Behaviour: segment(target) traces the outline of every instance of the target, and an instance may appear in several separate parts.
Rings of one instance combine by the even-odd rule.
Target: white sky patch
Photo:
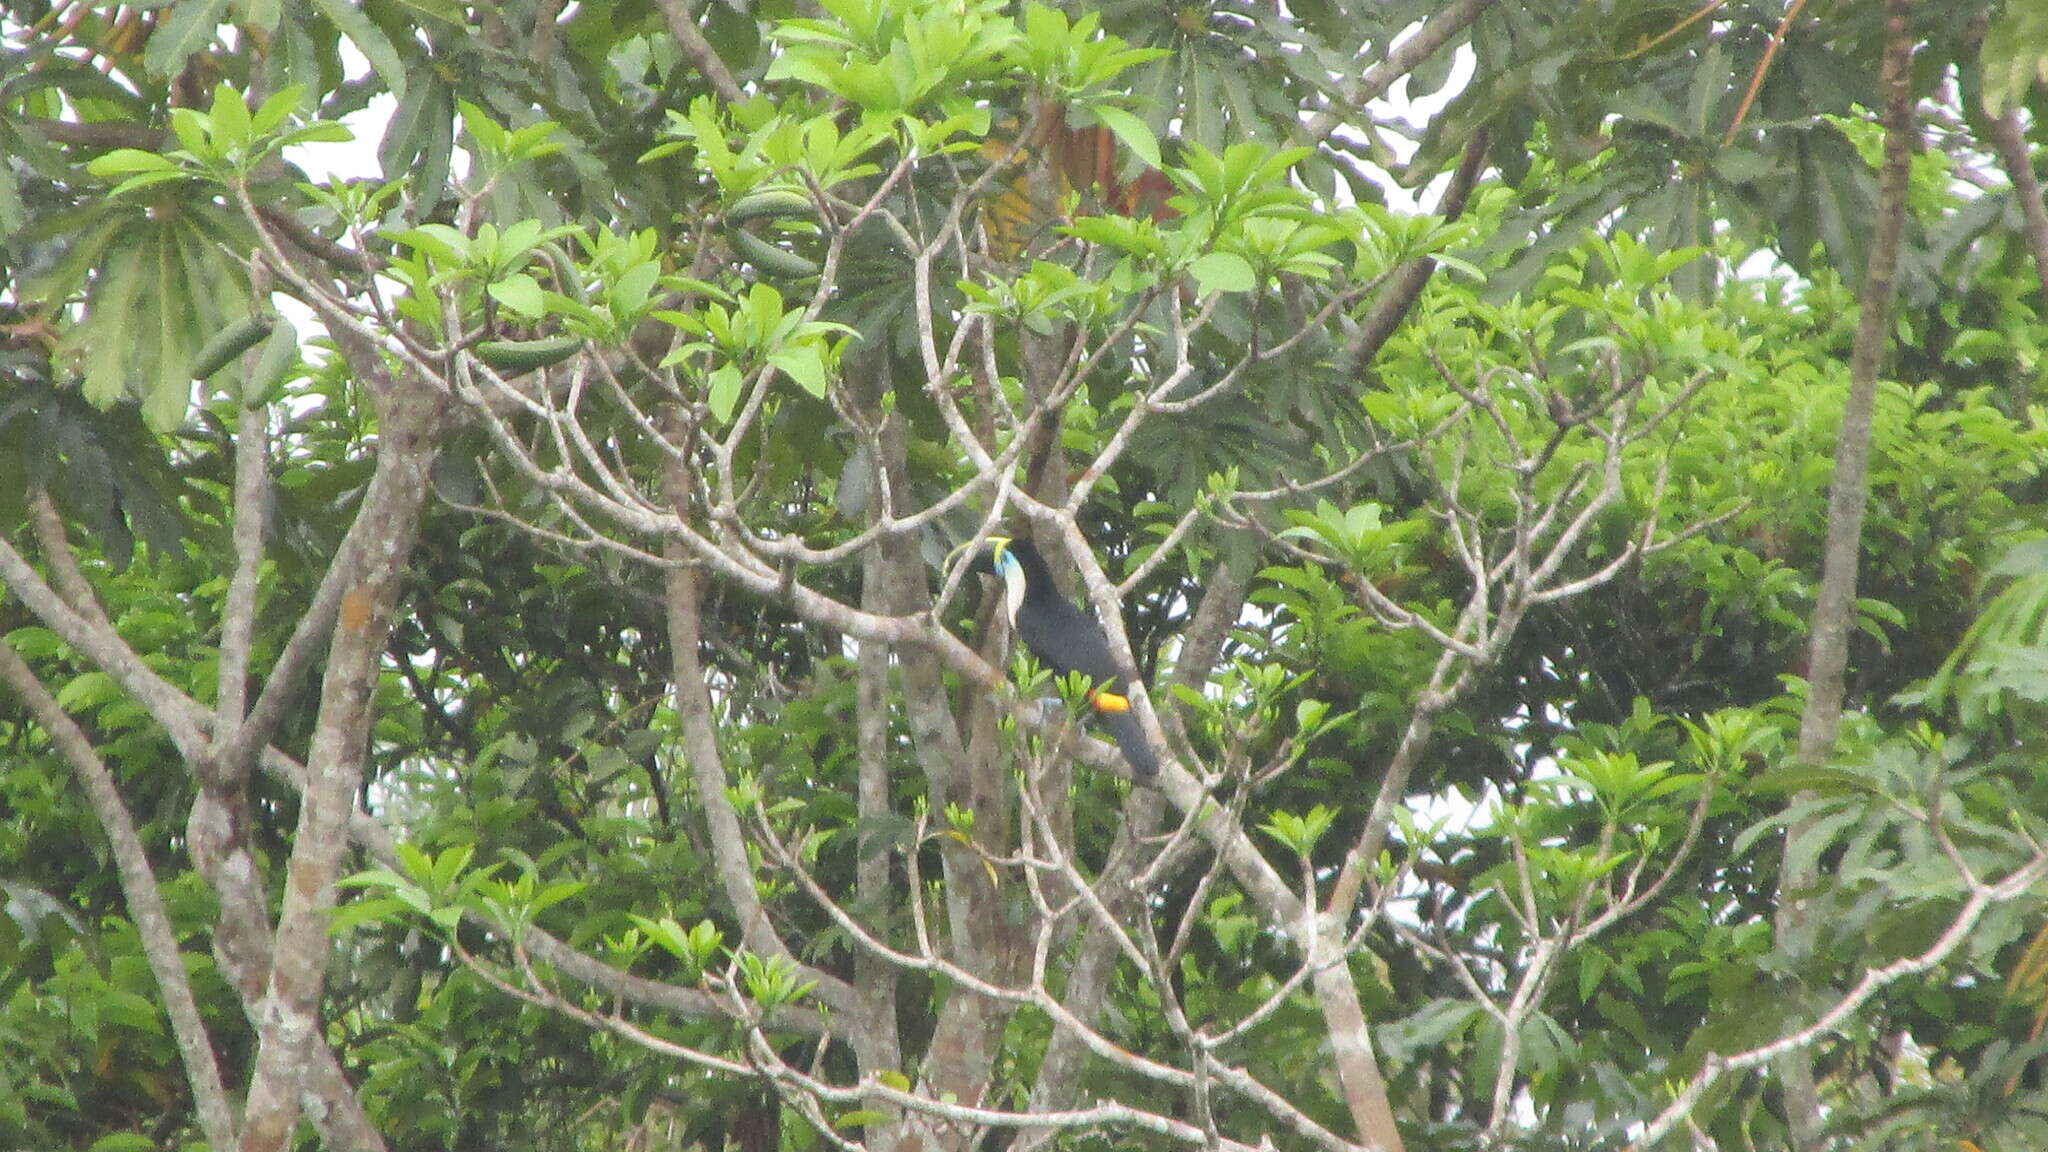
[[[1398,121],[1418,135],[1466,88],[1476,71],[1476,57],[1469,46],[1456,47],[1449,79],[1435,92],[1421,98],[1411,98],[1409,91],[1412,77],[1402,76],[1383,98],[1370,104],[1367,109],[1378,119]],[[1432,212],[1451,176],[1450,172],[1441,173],[1420,189],[1403,188],[1390,174],[1374,171],[1375,182],[1379,184],[1390,208],[1412,214]],[[1408,135],[1400,132],[1382,132],[1378,138],[1395,154],[1398,161],[1405,164],[1413,158],[1417,146]]]
[[[286,151],[286,157],[306,174],[309,181],[321,184],[380,176],[377,150],[391,119],[397,111],[397,100],[388,94],[379,94],[364,108],[342,118],[341,122],[355,137],[348,141],[308,143],[294,146]],[[352,57],[354,52],[344,47],[344,58]],[[350,60],[351,68],[358,60]]]

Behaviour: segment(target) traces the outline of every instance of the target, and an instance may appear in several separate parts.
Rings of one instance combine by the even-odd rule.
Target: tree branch
[[[1371,365],[1388,338],[1398,329],[1438,267],[1437,261],[1427,258],[1408,262],[1396,272],[1357,331],[1348,337],[1338,362],[1344,375],[1355,376]],[[1488,133],[1481,127],[1468,140],[1461,158],[1437,206],[1437,215],[1448,222],[1460,218],[1485,166]]]
[[[259,407],[241,406],[238,419],[232,511],[232,540],[235,562],[224,601],[218,662],[214,738],[234,746],[247,711],[249,661],[253,640],[268,491],[267,458],[267,414]],[[198,766],[202,778],[227,774],[239,779],[246,775],[247,760],[215,765],[210,762]]]
[[[674,698],[699,807],[706,822],[714,866],[726,897],[731,903],[747,947],[759,954],[799,962],[773,928],[759,899],[738,817],[727,795],[728,780],[716,734],[717,723],[700,654],[703,641],[701,624],[702,578],[696,565],[678,562],[667,570],[666,601]],[[839,1010],[851,1012],[856,1004],[851,988],[829,974],[802,965],[806,979],[817,982],[820,999]],[[669,463],[669,494],[680,514],[689,508],[690,484],[679,464]],[[667,548],[680,561],[680,547],[672,543]]]
[[[657,0],[672,37],[685,54],[723,100],[731,104],[741,103],[747,98],[727,67],[698,27],[695,18],[682,0]]]
[[[2044,207],[2042,186],[2033,169],[2033,160],[2023,134],[2020,111],[2013,107],[2000,116],[1988,117],[1991,140],[2011,184],[2013,194],[2022,213],[2023,225],[2022,232],[2032,256],[2037,278],[2042,286],[2044,299],[2048,299],[2048,207]]]
[[[12,688],[72,768],[110,844],[131,918],[157,983],[194,1099],[201,1128],[213,1148],[232,1148],[237,1140],[234,1111],[186,973],[174,930],[138,832],[113,777],[81,728],[70,718],[12,646],[0,638],[0,682]]]
[[[1911,0],[1887,0],[1881,86],[1884,96],[1885,147],[1879,182],[1876,228],[1861,296],[1861,312],[1852,347],[1849,388],[1838,433],[1823,550],[1822,572],[1812,617],[1807,673],[1808,688],[1799,731],[1798,756],[1802,763],[1821,766],[1833,755],[1844,705],[1848,643],[1853,630],[1862,526],[1868,498],[1868,471],[1879,369],[1889,339],[1895,270],[1904,232],[1913,131]],[[1789,1046],[1781,1073],[1786,1083],[1786,1107],[1796,1149],[1818,1148],[1822,1108],[1810,1063]],[[1796,953],[1806,948],[1811,929],[1804,895],[1816,878],[1810,869],[1787,869],[1778,885],[1781,901],[1775,922],[1780,950]],[[1798,845],[1812,831],[1802,822],[1786,829],[1786,859],[1799,858]]]
[[[1864,972],[1857,982],[1811,1023],[1766,1044],[1730,1056],[1712,1055],[1662,1113],[1647,1123],[1630,1148],[1634,1152],[1652,1148],[1694,1109],[1708,1090],[1727,1074],[1746,1071],[1807,1049],[1825,1035],[1839,1029],[1855,1011],[1884,988],[1903,978],[1935,969],[1968,940],[1985,913],[1999,904],[2025,896],[2028,890],[2048,876],[2048,853],[2041,853],[1996,885],[1975,884],[1947,927],[1925,951]]]
[[[1424,21],[1414,34],[1387,53],[1384,58],[1342,89],[1337,102],[1311,118],[1305,128],[1306,139],[1317,142],[1324,140],[1342,123],[1346,115],[1383,96],[1395,82],[1413,70],[1463,31],[1491,6],[1494,0],[1456,0]]]
[[[381,409],[376,478],[390,494],[388,502],[366,504],[364,515],[381,544],[343,599],[330,647],[275,940],[270,975],[258,1024],[258,1048],[248,1094],[241,1152],[282,1152],[301,1112],[302,1091],[316,1052],[323,1047],[320,1004],[330,952],[327,927],[362,772],[376,683],[400,585],[418,533],[440,421],[437,400],[424,388],[405,393],[387,396]]]
[[[206,750],[201,724],[181,707],[189,698],[150,669],[96,609],[91,616],[75,610],[40,578],[30,564],[4,537],[0,537],[0,579],[42,623],[112,678],[159,722],[188,764]]]

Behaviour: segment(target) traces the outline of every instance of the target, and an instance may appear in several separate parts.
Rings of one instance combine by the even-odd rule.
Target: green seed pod
[[[506,375],[519,375],[558,364],[577,353],[584,345],[583,339],[576,336],[563,335],[537,339],[513,341],[496,340],[479,342],[473,350],[478,359],[494,370]]]
[[[736,224],[757,219],[815,218],[816,208],[810,197],[799,190],[776,188],[753,193],[741,199],[724,213],[724,218],[730,223]]]
[[[768,241],[743,230],[734,230],[731,234],[732,245],[742,257],[765,273],[779,278],[799,279],[817,276],[820,270],[815,262],[780,248]]]
[[[244,318],[219,331],[203,345],[195,356],[192,369],[193,379],[203,380],[218,372],[266,337],[274,326],[274,319],[268,316],[258,315]]]

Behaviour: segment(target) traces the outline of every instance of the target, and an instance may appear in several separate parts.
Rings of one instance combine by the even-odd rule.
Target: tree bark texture
[[[1848,643],[1854,627],[1861,533],[1867,505],[1870,447],[1880,368],[1888,342],[1899,252],[1904,236],[1913,125],[1911,0],[1888,0],[1881,86],[1884,94],[1885,139],[1875,236],[1860,298],[1861,310],[1852,348],[1849,385],[1836,447],[1819,588],[1812,617],[1807,676],[1808,690],[1799,733],[1798,756],[1803,763],[1821,765],[1833,755],[1845,701]],[[1810,1053],[1795,1049],[1781,1060],[1788,1118],[1797,1148],[1812,1149],[1820,1145],[1821,1106]],[[1819,878],[1810,872],[1786,872],[1780,882],[1781,903],[1777,921],[1779,947],[1799,953],[1811,947],[1814,928],[1803,901]],[[1795,858],[1797,843],[1810,829],[1796,824],[1786,833],[1786,858]]]

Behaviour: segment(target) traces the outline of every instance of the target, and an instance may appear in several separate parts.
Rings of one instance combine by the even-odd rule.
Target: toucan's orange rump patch
[[[1125,696],[1106,691],[1099,691],[1092,696],[1093,707],[1098,711],[1114,713],[1123,713],[1130,711],[1130,702]]]

